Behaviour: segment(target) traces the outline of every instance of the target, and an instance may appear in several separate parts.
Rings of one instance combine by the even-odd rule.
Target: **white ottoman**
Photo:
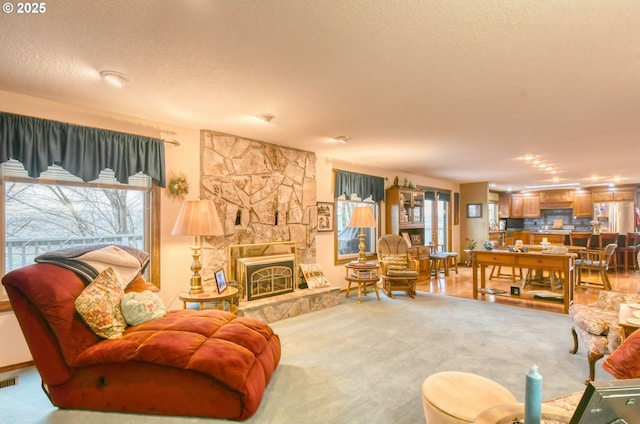
[[[474,374],[453,371],[434,374],[428,377],[422,384],[422,397],[426,420],[427,424],[449,424],[472,423],[479,413],[493,406],[506,403],[517,403],[516,399],[506,388],[491,380]]]

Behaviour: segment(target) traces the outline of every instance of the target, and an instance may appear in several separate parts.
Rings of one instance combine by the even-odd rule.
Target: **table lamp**
[[[359,252],[358,263],[362,264],[366,262],[365,253],[365,235],[364,228],[372,228],[376,227],[376,220],[371,207],[367,206],[358,206],[354,208],[348,227],[360,228],[359,243]]]
[[[200,272],[201,268],[200,259],[201,250],[200,243],[200,237],[208,235],[223,235],[224,232],[217,213],[215,205],[212,200],[185,200],[182,205],[172,231],[172,235],[192,235],[196,237],[191,247],[193,260],[191,267],[193,274],[190,281],[189,295],[199,294],[203,292],[202,279]]]

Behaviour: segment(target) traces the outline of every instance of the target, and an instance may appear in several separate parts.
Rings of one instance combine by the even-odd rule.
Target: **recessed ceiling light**
[[[104,70],[100,72],[101,77],[110,84],[119,88],[123,86],[128,81],[125,75],[119,72],[107,70]]]
[[[348,143],[351,137],[347,136],[336,136],[335,139],[337,141],[344,144]]]
[[[255,116],[259,117],[258,118],[267,123],[271,122],[275,117],[276,116],[270,113],[262,113]]]

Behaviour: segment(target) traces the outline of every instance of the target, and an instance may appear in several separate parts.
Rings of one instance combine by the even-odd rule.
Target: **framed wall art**
[[[334,219],[334,203],[328,202],[317,202],[317,230],[320,232],[328,232],[333,231]]]
[[[467,218],[481,218],[482,216],[482,204],[480,203],[473,203],[471,204],[467,204]]]

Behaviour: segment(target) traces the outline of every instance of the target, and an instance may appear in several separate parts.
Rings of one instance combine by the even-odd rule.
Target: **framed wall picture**
[[[333,231],[334,219],[334,203],[328,202],[317,202],[317,231],[324,232]]]
[[[225,274],[223,269],[221,269],[214,273],[218,294],[220,294],[225,290],[227,286],[227,282]]]
[[[482,216],[482,204],[480,203],[473,203],[471,204],[467,204],[467,218],[481,218]]]

